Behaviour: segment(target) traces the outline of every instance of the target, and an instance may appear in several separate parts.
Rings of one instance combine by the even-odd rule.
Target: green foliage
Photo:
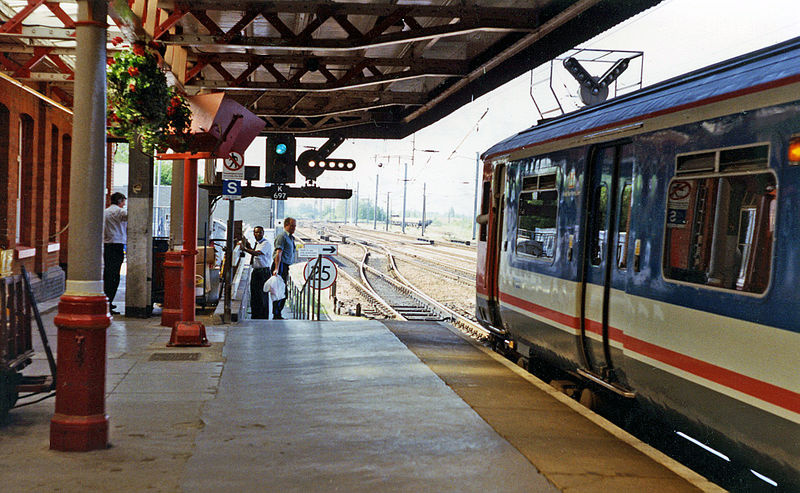
[[[171,162],[162,162],[161,165],[160,181],[159,182],[160,185],[172,185],[173,167]]]
[[[134,146],[138,138],[145,152],[151,152],[155,149],[165,149],[168,144],[176,150],[180,151],[188,135],[191,119],[191,113],[185,98],[176,93],[175,89],[167,86],[166,76],[159,66],[155,55],[146,51],[143,45],[137,44],[130,50],[120,51],[107,66],[109,134],[124,138]]]
[[[375,220],[375,209],[374,204],[370,199],[365,199],[361,201],[360,199],[358,212],[359,220]],[[379,204],[377,212],[377,221],[386,221],[386,212]]]

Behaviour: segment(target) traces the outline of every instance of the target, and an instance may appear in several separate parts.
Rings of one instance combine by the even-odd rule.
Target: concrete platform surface
[[[107,408],[110,419],[110,449],[83,454],[49,451],[49,421],[53,412],[53,399],[12,410],[8,424],[0,428],[0,482],[3,491],[234,491],[238,492],[283,491],[697,491],[702,481],[693,484],[593,423],[483,351],[436,323],[249,321],[231,326],[207,326],[211,348],[166,348],[171,330],[158,326],[158,319],[116,319],[108,330]],[[27,374],[47,373],[43,354],[39,354]],[[56,345],[51,313],[44,316],[52,347]]]

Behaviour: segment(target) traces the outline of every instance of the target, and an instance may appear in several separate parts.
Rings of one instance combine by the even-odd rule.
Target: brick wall
[[[20,264],[24,264],[29,271],[38,275],[39,280],[35,282],[40,299],[49,299],[63,293],[64,273],[59,266],[60,260],[66,260],[66,235],[60,232],[68,223],[68,176],[71,150],[72,114],[51,101],[0,77],[0,249],[15,249],[14,273],[18,273]],[[23,194],[18,201],[20,184]],[[20,236],[17,242],[18,219]],[[47,90],[43,84],[39,89]]]

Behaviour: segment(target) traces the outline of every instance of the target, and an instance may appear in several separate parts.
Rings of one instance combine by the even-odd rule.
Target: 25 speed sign
[[[333,285],[338,275],[337,267],[331,259],[323,256],[321,259],[321,264],[319,268],[315,273],[312,287],[316,287],[319,286],[319,289],[326,289]],[[318,261],[316,257],[306,262],[304,269],[304,280],[308,280],[314,268]]]

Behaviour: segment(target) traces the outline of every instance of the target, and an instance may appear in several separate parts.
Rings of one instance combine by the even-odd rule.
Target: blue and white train
[[[484,153],[483,194],[478,248],[477,315],[499,346],[521,357],[546,361],[618,394],[629,397],[732,458],[777,481],[781,489],[800,491],[800,41],[799,37],[543,123],[503,140]]]

